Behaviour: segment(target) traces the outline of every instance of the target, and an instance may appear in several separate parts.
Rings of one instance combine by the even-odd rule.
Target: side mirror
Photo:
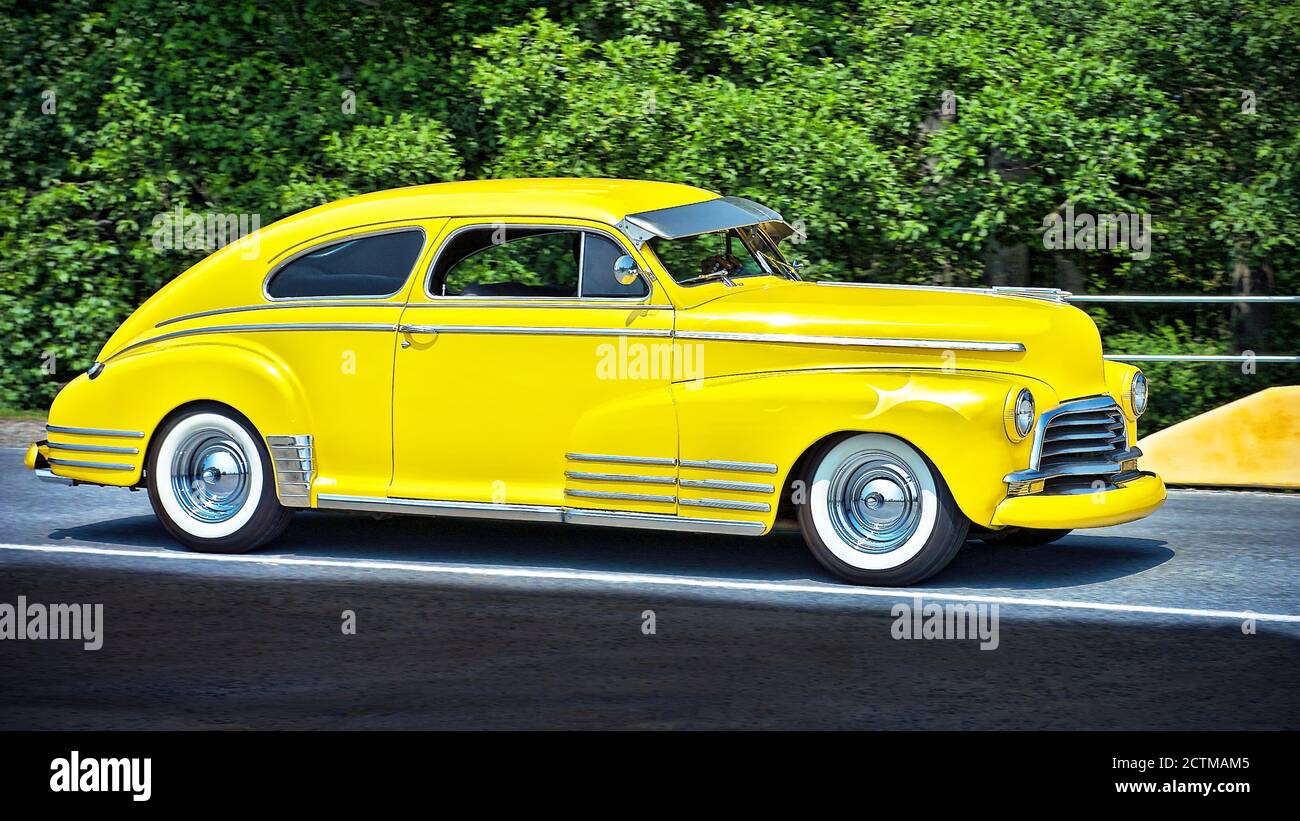
[[[639,277],[643,276],[645,272],[638,268],[634,259],[629,255],[622,255],[615,260],[613,271],[615,279],[620,285],[627,286],[633,284]]]

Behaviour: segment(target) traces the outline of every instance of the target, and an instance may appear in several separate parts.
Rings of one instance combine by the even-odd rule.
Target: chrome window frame
[[[608,238],[630,255],[629,245],[615,233],[604,228],[588,226],[547,223],[505,223],[500,220],[490,222],[466,224],[453,229],[440,243],[425,273],[423,291],[427,299],[443,304],[453,302],[496,307],[485,303],[505,303],[501,307],[511,307],[508,303],[521,302],[535,305],[560,308],[581,306],[566,303],[602,303],[617,307],[628,305],[650,305],[654,297],[655,282],[643,276],[648,291],[643,295],[632,297],[600,297],[582,296],[583,262],[585,256],[586,232],[597,233]],[[578,265],[578,280],[575,296],[490,296],[432,294],[432,278],[441,257],[450,243],[461,233],[470,230],[493,229],[500,226],[529,230],[536,229],[580,232],[582,236]],[[419,307],[418,303],[410,303],[407,307]]]
[[[412,274],[418,269],[420,259],[428,249],[429,239],[428,231],[421,225],[406,225],[384,229],[371,230],[324,240],[294,253],[272,267],[262,282],[262,297],[270,303],[278,303],[298,301],[309,302],[336,300],[364,300],[370,302],[391,299],[403,293],[410,283]],[[350,294],[311,296],[277,297],[270,295],[269,287],[274,277],[289,265],[303,257],[319,251],[330,246],[352,241],[402,232],[419,232],[421,236],[421,246],[409,270],[396,290],[383,295]]]

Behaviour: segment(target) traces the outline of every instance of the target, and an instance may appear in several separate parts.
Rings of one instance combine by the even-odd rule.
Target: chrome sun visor
[[[651,238],[675,239],[751,225],[760,225],[774,241],[779,241],[791,235],[794,231],[777,212],[758,203],[739,197],[724,197],[697,203],[631,214],[626,217],[616,226],[639,246]]]

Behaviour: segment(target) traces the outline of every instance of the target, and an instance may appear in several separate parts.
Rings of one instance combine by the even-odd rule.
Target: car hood
[[[997,372],[1039,380],[1052,386],[1060,400],[1105,393],[1101,342],[1096,326],[1085,313],[1065,303],[1039,298],[971,289],[880,286],[742,279],[736,287],[710,286],[707,300],[678,312],[678,332],[741,334],[785,335],[823,337],[1013,343],[1024,345],[1024,352],[969,351],[956,346],[911,349],[827,344],[806,346],[815,360],[810,366],[881,366],[951,367]]]

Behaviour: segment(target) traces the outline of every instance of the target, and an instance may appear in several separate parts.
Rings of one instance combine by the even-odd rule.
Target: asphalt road
[[[0,728],[871,728],[1300,729],[1300,494],[1175,492],[1162,510],[1144,522],[1077,534],[1042,549],[968,545],[944,574],[905,591],[845,587],[822,571],[792,532],[754,539],[557,526],[299,513],[286,538],[255,554],[229,558],[196,556],[170,543],[141,492],[45,485],[21,468],[21,451],[0,449],[0,603],[103,603],[103,647],[90,652],[74,641],[0,640]],[[978,639],[895,640],[893,607],[917,597],[941,605],[965,602],[998,607],[997,648],[982,651]],[[354,636],[340,629],[345,609],[357,616]],[[643,633],[646,611],[654,611],[654,634]]]

